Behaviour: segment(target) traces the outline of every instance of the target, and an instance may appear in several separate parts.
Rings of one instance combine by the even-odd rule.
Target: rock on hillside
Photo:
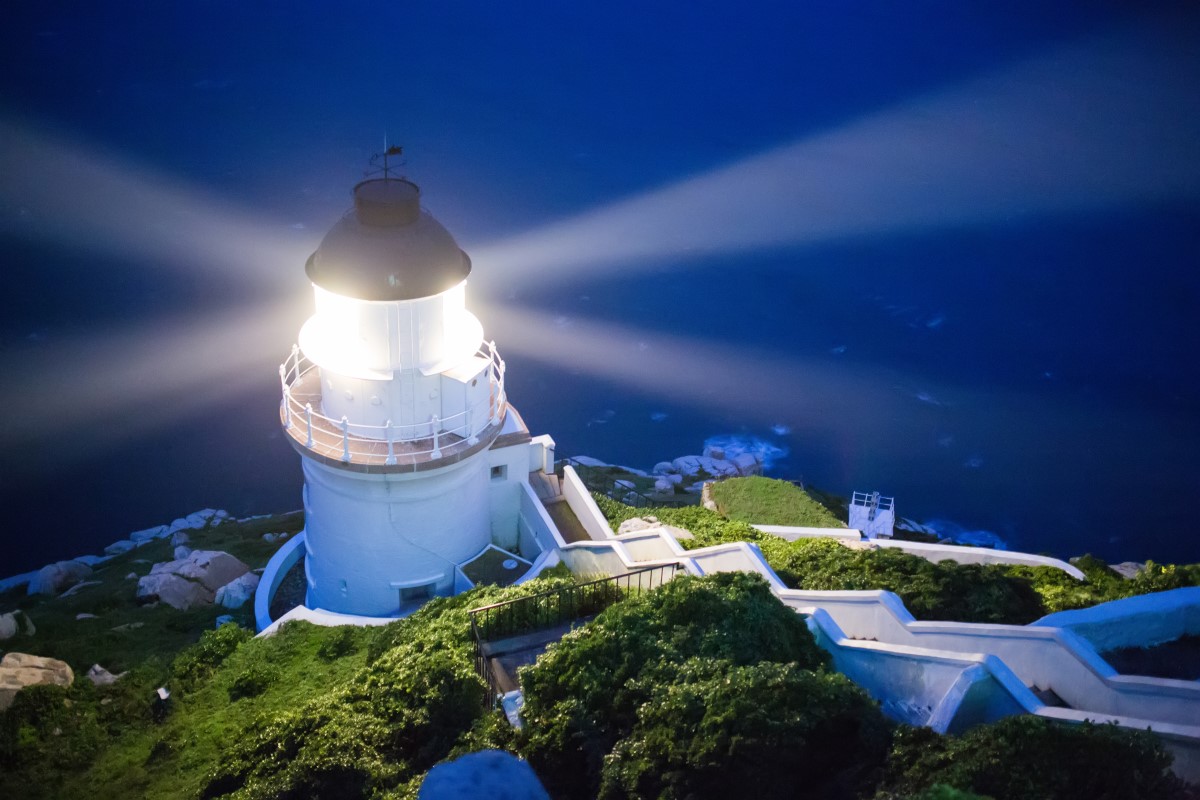
[[[13,652],[6,654],[0,662],[0,710],[4,710],[11,706],[17,693],[27,686],[42,684],[54,684],[62,686],[69,686],[73,683],[74,675],[70,667],[65,662],[54,659]]]
[[[27,588],[29,594],[56,594],[78,583],[91,575],[93,571],[90,566],[78,561],[61,561],[48,565],[39,570],[30,582]]]
[[[180,610],[186,610],[196,605],[212,603],[218,590],[249,572],[247,565],[228,553],[220,551],[197,550],[190,553],[186,558],[155,564],[150,573],[139,580],[137,590],[137,599],[147,602],[158,600]]]

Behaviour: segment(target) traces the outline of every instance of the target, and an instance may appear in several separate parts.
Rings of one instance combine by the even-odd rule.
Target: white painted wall
[[[824,528],[799,526],[759,525],[755,524],[751,526],[762,532],[782,538],[788,541],[811,538],[831,538],[843,541],[860,542],[863,537],[859,530],[851,528]]]
[[[1098,651],[1130,647],[1145,647],[1176,640],[1184,636],[1200,636],[1200,587],[1188,587],[1171,591],[1148,594],[1109,602],[1089,608],[1055,613],[1036,621],[1033,625],[1063,628],[1073,632],[1088,642]]]
[[[1026,553],[985,548],[894,540],[876,539],[871,542],[881,548],[898,549],[910,554],[919,556],[933,562],[948,560],[961,564],[995,564],[1000,565],[1045,566],[1058,569],[1081,581],[1087,581],[1084,573],[1075,566],[1056,558]]]
[[[519,516],[520,545],[521,555],[526,558],[536,558],[540,553],[561,547],[565,544],[543,505],[528,482],[522,482],[519,487],[520,491]]]
[[[612,529],[594,501],[589,491],[574,469],[569,465],[565,465],[563,472],[563,478],[561,483],[563,495],[592,540],[602,541],[614,535]]]
[[[394,614],[400,605],[398,585],[435,576],[439,594],[453,592],[455,565],[470,558],[491,542],[488,459],[483,452],[439,470],[414,473],[357,473],[304,459],[308,595],[308,605],[345,613],[382,616]]]

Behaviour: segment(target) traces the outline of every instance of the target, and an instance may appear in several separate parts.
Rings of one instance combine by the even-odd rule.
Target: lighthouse
[[[553,440],[531,436],[505,394],[505,364],[493,342],[484,340],[482,324],[466,306],[466,286],[473,264],[448,231],[422,207],[420,188],[410,181],[390,176],[385,168],[381,176],[362,181],[353,188],[353,207],[330,229],[304,268],[315,295],[315,312],[303,326],[289,356],[280,367],[282,426],[302,459],[306,605],[339,613],[374,616],[392,616],[437,595],[449,595],[470,585],[460,568],[490,550],[499,550],[505,565],[529,565],[519,553],[521,486],[532,472],[552,472]]]

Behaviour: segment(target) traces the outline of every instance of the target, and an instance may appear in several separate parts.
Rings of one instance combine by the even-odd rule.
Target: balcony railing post
[[[433,440],[433,450],[431,454],[432,458],[441,458],[442,454],[440,450],[440,440],[439,435],[440,421],[438,416],[434,415],[432,418]]]
[[[312,416],[313,412],[311,403],[307,403],[305,407],[307,426],[307,437],[306,446],[310,449],[314,447],[313,427]]]
[[[286,430],[290,430],[292,426],[291,411],[291,400],[290,389],[286,384],[284,366],[280,365],[280,374],[283,396],[284,417],[285,416],[284,426]]]
[[[390,465],[397,464],[394,452],[394,444],[393,435],[392,422],[389,418],[385,424],[387,433],[387,457],[384,464]]]
[[[351,460],[349,447],[348,430],[349,423],[348,421],[348,417],[344,415],[341,420],[341,424],[343,436],[343,449],[342,462],[348,462]]]

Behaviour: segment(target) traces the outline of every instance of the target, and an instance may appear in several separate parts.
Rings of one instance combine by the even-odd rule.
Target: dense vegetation
[[[934,783],[951,786],[1000,800],[1007,798],[1118,800],[1149,800],[1188,796],[1186,787],[1168,771],[1170,757],[1152,733],[1126,731],[1110,725],[1060,725],[1039,717],[1020,715],[978,727],[954,737],[941,736],[928,729],[905,727],[897,731],[888,765],[887,796],[908,797]]]
[[[871,764],[880,765],[888,742],[887,725],[874,703],[844,677],[826,671],[827,655],[817,647],[803,620],[780,603],[759,576],[736,573],[702,578],[680,577],[655,592],[612,607],[587,626],[564,638],[521,676],[525,695],[525,728],[518,745],[555,796],[567,798],[618,797],[795,797],[798,769],[811,786],[840,783],[847,789],[868,785]]]
[[[411,617],[380,628],[321,628],[297,622],[262,640],[231,624],[209,632],[164,667],[151,660],[112,686],[32,687],[0,719],[0,797],[412,798],[433,763],[476,749],[500,746],[527,757],[558,798],[872,798],[972,800],[972,791],[999,799],[1076,797],[1071,786],[1097,787],[1096,776],[1113,775],[1114,794],[1095,791],[1094,797],[1176,797],[1177,784],[1163,772],[1168,761],[1153,736],[1105,728],[1057,729],[1040,720],[984,726],[958,738],[892,727],[865,693],[828,667],[801,618],[780,604],[757,575],[725,574],[702,579],[682,577],[653,593],[619,602],[570,634],[521,675],[526,693],[525,730],[515,733],[498,713],[482,713],[482,684],[474,673],[467,612],[472,607],[561,585],[566,578],[543,579],[522,587],[478,589],[460,597],[434,600]],[[170,710],[156,715],[149,698],[162,682],[174,689]],[[1020,776],[1003,782],[995,763]]]
[[[828,539],[808,539],[791,542],[760,532],[747,523],[701,507],[637,509],[597,494],[596,500],[615,530],[626,519],[651,514],[666,523],[688,529],[696,538],[679,542],[688,549],[738,541],[754,542],[781,580],[792,588],[811,590],[845,590],[886,589],[897,593],[917,619],[1026,624],[1052,612],[1085,607],[1130,596],[1200,584],[1200,565],[1158,565],[1151,562],[1133,579],[1125,579],[1089,555],[1075,561],[1089,579],[1084,583],[1055,568],[999,565],[962,565],[947,561],[936,563],[893,549],[855,550]],[[783,482],[754,478],[724,481],[735,485],[744,481],[778,483],[800,493],[799,488]],[[740,494],[727,495],[732,514],[744,516],[733,501]],[[787,524],[802,524],[798,518],[775,517]]]
[[[557,798],[846,798],[856,800],[937,800],[1189,797],[1167,771],[1169,758],[1153,735],[1100,726],[1061,727],[1039,717],[1009,719],[953,737],[889,724],[867,695],[829,667],[801,618],[778,602],[758,576],[739,574],[680,578],[648,595],[625,599],[575,630],[522,673],[525,729],[515,732],[498,712],[484,714],[470,639],[468,609],[565,584],[570,578],[561,574],[516,588],[480,588],[459,597],[434,600],[410,618],[377,628],[320,628],[297,622],[262,640],[231,624],[195,637],[217,611],[196,617],[164,609],[135,609],[117,596],[106,623],[133,618],[144,623],[129,640],[72,629],[79,600],[21,601],[39,622],[39,633],[20,642],[24,650],[69,659],[78,671],[102,656],[131,671],[113,686],[31,687],[0,718],[0,797],[299,798],[341,797],[412,798],[432,764],[472,750],[495,746],[526,756]],[[1091,558],[1079,563],[1092,580],[1082,584],[1057,571],[936,565],[893,551],[857,551],[822,541],[784,542],[702,508],[637,510],[601,499],[614,522],[649,512],[695,533],[691,547],[735,540],[755,541],[785,582],[810,588],[892,588],[919,616],[1012,621],[1053,609],[1196,582],[1195,568],[1153,567],[1134,580],[1124,580]],[[148,569],[141,561],[157,543],[116,561],[90,598],[133,592],[120,571]],[[266,559],[258,530],[222,530],[224,547],[254,564]],[[173,690],[169,708],[155,710],[154,689],[162,684]],[[147,631],[163,641],[141,642]]]

